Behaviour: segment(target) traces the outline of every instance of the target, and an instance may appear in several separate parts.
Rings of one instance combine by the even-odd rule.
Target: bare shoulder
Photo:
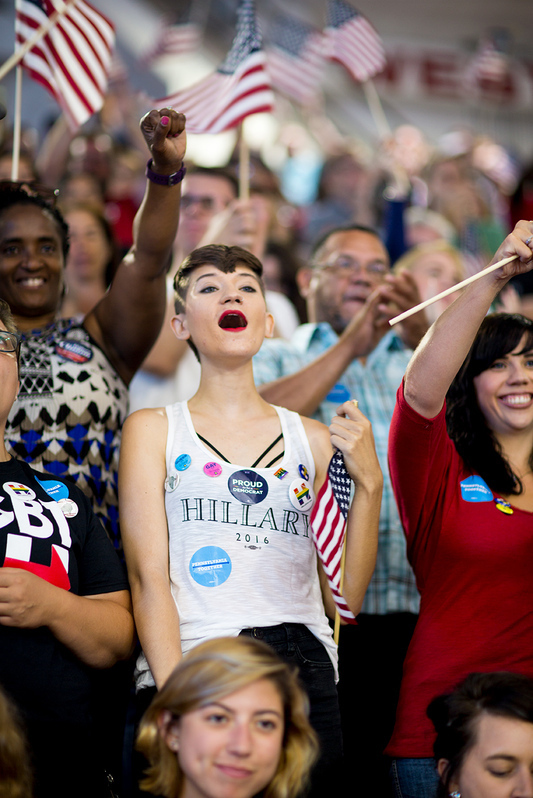
[[[332,453],[332,448],[330,440],[330,432],[327,426],[321,422],[301,415],[301,419],[315,459],[325,457],[331,457]]]
[[[168,421],[165,408],[149,408],[137,410],[129,415],[124,423],[123,432],[130,434],[142,434],[143,431],[153,432],[155,435],[159,432],[166,434],[168,427]]]

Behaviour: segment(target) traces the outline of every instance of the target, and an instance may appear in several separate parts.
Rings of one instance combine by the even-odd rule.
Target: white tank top
[[[221,636],[236,636],[243,628],[278,625],[284,622],[303,623],[325,646],[336,669],[337,653],[323,604],[317,569],[317,559],[309,525],[309,516],[314,500],[315,463],[299,414],[275,406],[280,419],[285,451],[284,457],[269,468],[250,468],[227,463],[206,448],[195,432],[186,401],[166,407],[169,425],[166,451],[167,475],[165,502],[169,533],[169,550],[171,589],[179,614],[182,651],[186,651],[204,640]],[[154,683],[145,658],[142,654],[137,664],[137,687],[145,687]]]

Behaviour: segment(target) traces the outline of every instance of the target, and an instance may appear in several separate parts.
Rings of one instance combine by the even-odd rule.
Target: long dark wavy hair
[[[500,313],[487,316],[482,323],[469,353],[448,391],[446,417],[448,432],[466,466],[480,475],[491,489],[506,494],[520,494],[523,488],[520,479],[515,475],[498,442],[487,424],[478,404],[474,383],[474,378],[491,366],[495,361],[513,351],[526,336],[520,354],[533,350],[533,322],[521,315]],[[533,469],[533,451],[528,462]]]

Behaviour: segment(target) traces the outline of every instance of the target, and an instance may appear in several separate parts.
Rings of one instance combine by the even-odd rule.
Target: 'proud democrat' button
[[[266,480],[260,475],[254,471],[246,469],[235,472],[229,477],[228,484],[228,488],[231,494],[241,503],[250,505],[258,503],[264,500],[268,493],[268,485]]]

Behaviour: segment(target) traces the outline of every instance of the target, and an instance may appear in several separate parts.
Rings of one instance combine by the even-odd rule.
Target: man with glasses
[[[311,263],[298,273],[300,291],[306,299],[309,323],[300,326],[289,343],[278,339],[266,341],[254,361],[254,375],[263,397],[268,401],[314,417],[329,425],[339,405],[349,399],[358,399],[360,409],[371,421],[379,460],[384,476],[377,563],[356,627],[342,627],[339,650],[341,712],[343,716],[345,751],[350,773],[361,795],[388,795],[387,765],[381,755],[392,730],[404,656],[417,618],[419,599],[414,578],[406,557],[405,541],[391,486],[387,462],[388,433],[397,391],[412,353],[428,326],[423,313],[414,315],[400,330],[391,330],[387,320],[421,301],[415,283],[409,274],[391,275],[387,250],[374,230],[359,225],[334,229],[317,242],[311,254]]]

